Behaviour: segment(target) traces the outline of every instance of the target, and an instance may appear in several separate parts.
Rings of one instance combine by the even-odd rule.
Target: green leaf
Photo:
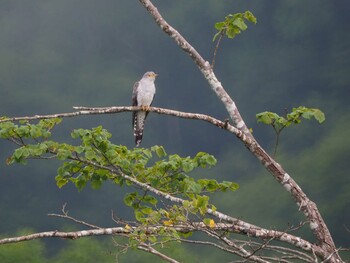
[[[208,196],[197,196],[194,200],[194,204],[195,208],[199,209],[200,212],[203,216],[207,211],[207,209],[209,198]]]
[[[251,22],[255,24],[257,23],[257,19],[250,11],[246,11],[244,14],[244,18]]]
[[[13,155],[13,157],[16,159],[14,160],[18,160],[22,158],[24,148],[22,147],[17,149],[16,149]]]
[[[204,218],[203,221],[205,225],[209,226],[212,219],[210,218]]]
[[[142,222],[144,219],[144,215],[141,211],[137,210],[134,210],[134,214],[137,221]]]
[[[185,191],[188,192],[199,194],[201,192],[202,188],[201,184],[200,184],[196,182],[195,182],[193,178],[192,178],[189,177],[184,180],[185,187]]]
[[[206,160],[208,165],[211,166],[215,166],[217,162],[216,158],[212,155],[208,155]]]
[[[30,125],[29,128],[30,126],[30,136],[33,138],[37,138],[42,136],[42,130],[38,127],[34,125]]]
[[[224,22],[219,22],[215,23],[215,28],[220,31],[224,29],[226,25],[226,23]]]
[[[96,154],[92,149],[89,149],[85,151],[85,156],[88,160],[92,160],[96,159],[97,155]]]
[[[60,188],[61,188],[69,182],[67,179],[56,176],[56,185]]]
[[[153,211],[153,209],[149,207],[145,207],[141,209],[141,211],[143,214],[148,215],[152,213]]]
[[[239,185],[237,183],[228,181],[223,181],[223,182],[219,184],[220,188],[224,191],[228,189],[232,191],[234,191],[238,189],[239,187]]]
[[[193,232],[188,232],[186,233],[182,232],[178,232],[180,233],[178,234],[184,238],[188,238],[192,236],[193,234]]]
[[[150,195],[146,195],[143,199],[143,201],[147,202],[153,205],[156,205],[158,201],[156,198]]]
[[[268,112],[267,111],[260,113],[256,114],[257,121],[260,122],[261,122],[268,125],[272,124],[276,118],[272,112]],[[277,117],[278,119],[278,116],[276,113]]]
[[[155,235],[152,235],[148,236],[148,241],[152,243],[158,242],[157,241],[157,237]]]
[[[206,188],[208,191],[212,192],[217,190],[218,189],[218,185],[217,181],[212,179],[213,180],[205,180],[207,181]]]
[[[80,191],[85,187],[87,182],[85,178],[82,176],[78,177],[75,181],[75,186],[77,187],[78,191]]]
[[[190,172],[195,168],[196,168],[196,165],[194,163],[188,162],[184,162],[182,165],[182,167],[185,173],[189,173]]]
[[[320,123],[323,123],[325,120],[325,115],[321,110],[317,109],[315,109],[314,116],[316,120]]]
[[[227,29],[226,32],[227,37],[232,39],[233,38],[236,36],[237,32],[237,30],[233,27],[231,27]]]
[[[82,146],[78,146],[74,148],[74,151],[79,154],[83,153],[85,149],[86,148]]]
[[[102,183],[101,177],[96,175],[93,175],[91,181],[91,187],[94,189],[99,189],[101,187]]]
[[[137,192],[132,192],[134,193],[129,193],[125,195],[124,199],[124,203],[128,206],[132,206],[133,203],[137,195],[138,195]]]
[[[234,20],[233,25],[237,27],[241,30],[243,31],[247,29],[247,26],[242,18],[236,18],[238,19]]]
[[[57,153],[56,157],[57,155],[57,159],[61,160],[65,160],[70,157],[72,157],[72,152],[67,149],[58,149]]]
[[[164,146],[160,146],[156,145],[152,147],[151,148],[151,149],[154,153],[155,151],[158,157],[159,158],[163,157],[167,155],[163,147]]]

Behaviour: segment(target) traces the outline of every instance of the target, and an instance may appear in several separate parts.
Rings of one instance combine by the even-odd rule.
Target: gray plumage
[[[152,103],[156,91],[154,82],[157,75],[153,72],[147,72],[143,75],[142,79],[134,84],[132,98],[132,106],[141,106],[145,108],[150,107]],[[149,112],[143,111],[134,111],[132,116],[133,120],[133,127],[136,147],[138,147],[142,140],[145,120]]]

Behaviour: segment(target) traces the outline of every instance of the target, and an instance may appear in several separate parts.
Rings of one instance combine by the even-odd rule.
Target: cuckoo
[[[136,147],[138,147],[142,140],[145,121],[148,114],[147,110],[151,105],[156,91],[154,82],[156,78],[157,74],[153,72],[147,72],[143,75],[142,79],[135,83],[133,88],[132,101],[132,106],[138,106],[142,107],[142,111],[133,111],[133,127]]]

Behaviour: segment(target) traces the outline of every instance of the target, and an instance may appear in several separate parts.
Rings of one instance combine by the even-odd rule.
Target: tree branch
[[[139,227],[128,225],[128,227],[120,227],[104,228],[92,229],[77,231],[67,232],[57,231],[50,231],[31,234],[17,237],[0,239],[0,245],[5,244],[31,240],[43,238],[52,237],[75,239],[87,236],[92,236],[109,235],[120,234],[127,235],[143,227],[142,225]],[[153,234],[158,232],[161,228],[166,229],[173,229],[179,232],[183,233],[187,233],[197,231],[208,231],[208,229],[212,231],[223,231],[233,233],[239,233],[239,228],[234,224],[220,223],[216,223],[214,227],[209,227],[202,222],[193,222],[186,224],[179,224],[172,226],[147,226],[146,229],[148,234]],[[265,236],[252,236],[250,237],[265,239],[272,238],[267,235],[263,233],[264,229],[261,229],[261,234]],[[310,253],[312,244],[300,239],[300,242],[304,242],[309,244],[310,246],[308,250]],[[277,236],[281,233],[277,231],[274,231],[275,236],[278,241]],[[287,235],[290,237],[294,236],[284,233],[282,233]]]
[[[53,217],[65,218],[63,219],[68,219],[74,222],[82,225],[87,226],[94,229],[100,229],[102,228],[95,225],[82,221],[68,215],[68,211],[65,210],[66,206],[67,203],[65,203],[62,208],[62,214],[59,214],[51,213],[47,215]]]
[[[160,27],[168,36],[172,38],[181,49],[188,54],[198,67],[219,99],[221,100],[230,116],[233,121],[235,127],[243,131],[245,135],[251,139],[251,143],[246,144],[247,148],[260,160],[265,167],[275,178],[293,197],[303,213],[309,220],[311,229],[319,244],[327,255],[331,255],[330,262],[343,262],[337,252],[333,239],[322,217],[317,208],[316,204],[310,200],[295,181],[284,170],[280,164],[279,164],[270,156],[266,152],[257,142],[250,132],[240,114],[235,103],[224,89],[222,85],[216,77],[208,61],[205,61],[192,45],[191,46],[183,36],[174,28],[167,23],[150,0],[139,0]]]
[[[9,238],[5,238],[0,240],[0,245],[5,244],[14,243],[44,238],[58,238],[75,239],[88,236],[112,235],[115,234],[128,234],[131,232],[123,227],[116,227],[114,228],[108,228],[94,229],[78,231],[70,232],[50,231],[31,234],[22,236]]]
[[[229,224],[225,223],[217,223],[215,227],[211,229],[216,231],[223,230],[264,240],[265,239],[270,239],[282,241],[308,252],[314,251],[318,256],[324,256],[324,253],[318,246],[314,245],[307,241],[300,238],[284,232],[273,230],[268,230],[235,218],[214,210],[208,208],[207,214],[217,217],[221,221],[229,222]],[[120,170],[122,169],[107,167],[90,161],[78,160],[80,161],[98,168],[105,169],[131,182],[135,185],[154,194],[172,202],[177,203],[184,204],[185,200],[171,195],[154,188],[148,184],[140,182],[135,178],[127,175]],[[190,232],[193,231],[200,230],[199,228],[205,229],[208,227],[203,223],[198,223],[193,225],[193,224],[185,231],[184,226],[181,226],[182,231]],[[195,226],[195,229],[192,227]]]
[[[151,253],[157,256],[166,261],[173,263],[179,263],[179,262],[172,258],[162,253],[161,253],[157,250],[152,247],[151,246],[144,243],[142,243],[142,244],[138,246],[138,249]]]
[[[125,106],[97,107],[90,107],[74,106],[73,108],[80,111],[74,112],[62,113],[43,115],[26,116],[18,117],[5,117],[0,119],[0,123],[10,121],[19,121],[24,120],[28,121],[37,120],[57,118],[68,118],[86,115],[112,114],[124,112],[130,112],[143,110],[142,107],[129,106]],[[233,134],[241,140],[246,144],[251,144],[252,142],[242,131],[229,124],[227,120],[222,121],[208,115],[196,113],[192,113],[162,108],[156,107],[148,107],[147,111],[186,119],[190,119],[201,120],[212,124],[217,127],[228,131]]]
[[[212,89],[218,97],[223,103],[233,122],[235,127],[241,130],[249,136],[250,133],[237,108],[234,101],[233,101],[216,77],[211,67],[210,63],[203,58],[178,31],[168,24],[158,11],[158,9],[153,5],[151,1],[147,0],[139,0],[141,3],[148,11],[154,19],[155,21],[165,33],[171,37],[182,50],[187,53],[196,64],[210,85]]]
[[[208,209],[207,213],[216,217],[222,220],[233,224],[231,231],[257,238],[273,238],[293,245],[307,251],[313,250],[319,255],[324,255],[321,249],[304,240],[286,233],[273,230],[267,230],[238,219],[219,212]],[[122,106],[120,107],[106,107],[100,108],[78,107],[73,108],[81,110],[77,112],[52,114],[50,115],[39,115],[1,119],[0,122],[27,120],[36,120],[54,118],[65,118],[85,115],[108,114],[141,110],[141,107]],[[205,121],[230,132],[240,139],[245,145],[249,145],[252,143],[251,138],[246,136],[242,131],[234,127],[227,122],[227,120],[221,121],[210,116],[202,114],[184,112],[154,107],[150,107],[147,111],[189,119],[195,119]],[[103,166],[90,161],[84,161],[73,157],[71,158],[99,168],[108,170],[142,188],[173,202],[182,204],[185,200],[160,191],[147,184],[142,183],[136,180],[136,179],[125,174],[119,169]]]

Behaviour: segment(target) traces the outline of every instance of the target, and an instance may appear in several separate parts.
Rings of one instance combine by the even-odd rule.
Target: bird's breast
[[[152,102],[155,92],[155,88],[154,84],[152,85],[146,85],[146,87],[144,86],[138,90],[137,98],[138,106],[150,106]]]

